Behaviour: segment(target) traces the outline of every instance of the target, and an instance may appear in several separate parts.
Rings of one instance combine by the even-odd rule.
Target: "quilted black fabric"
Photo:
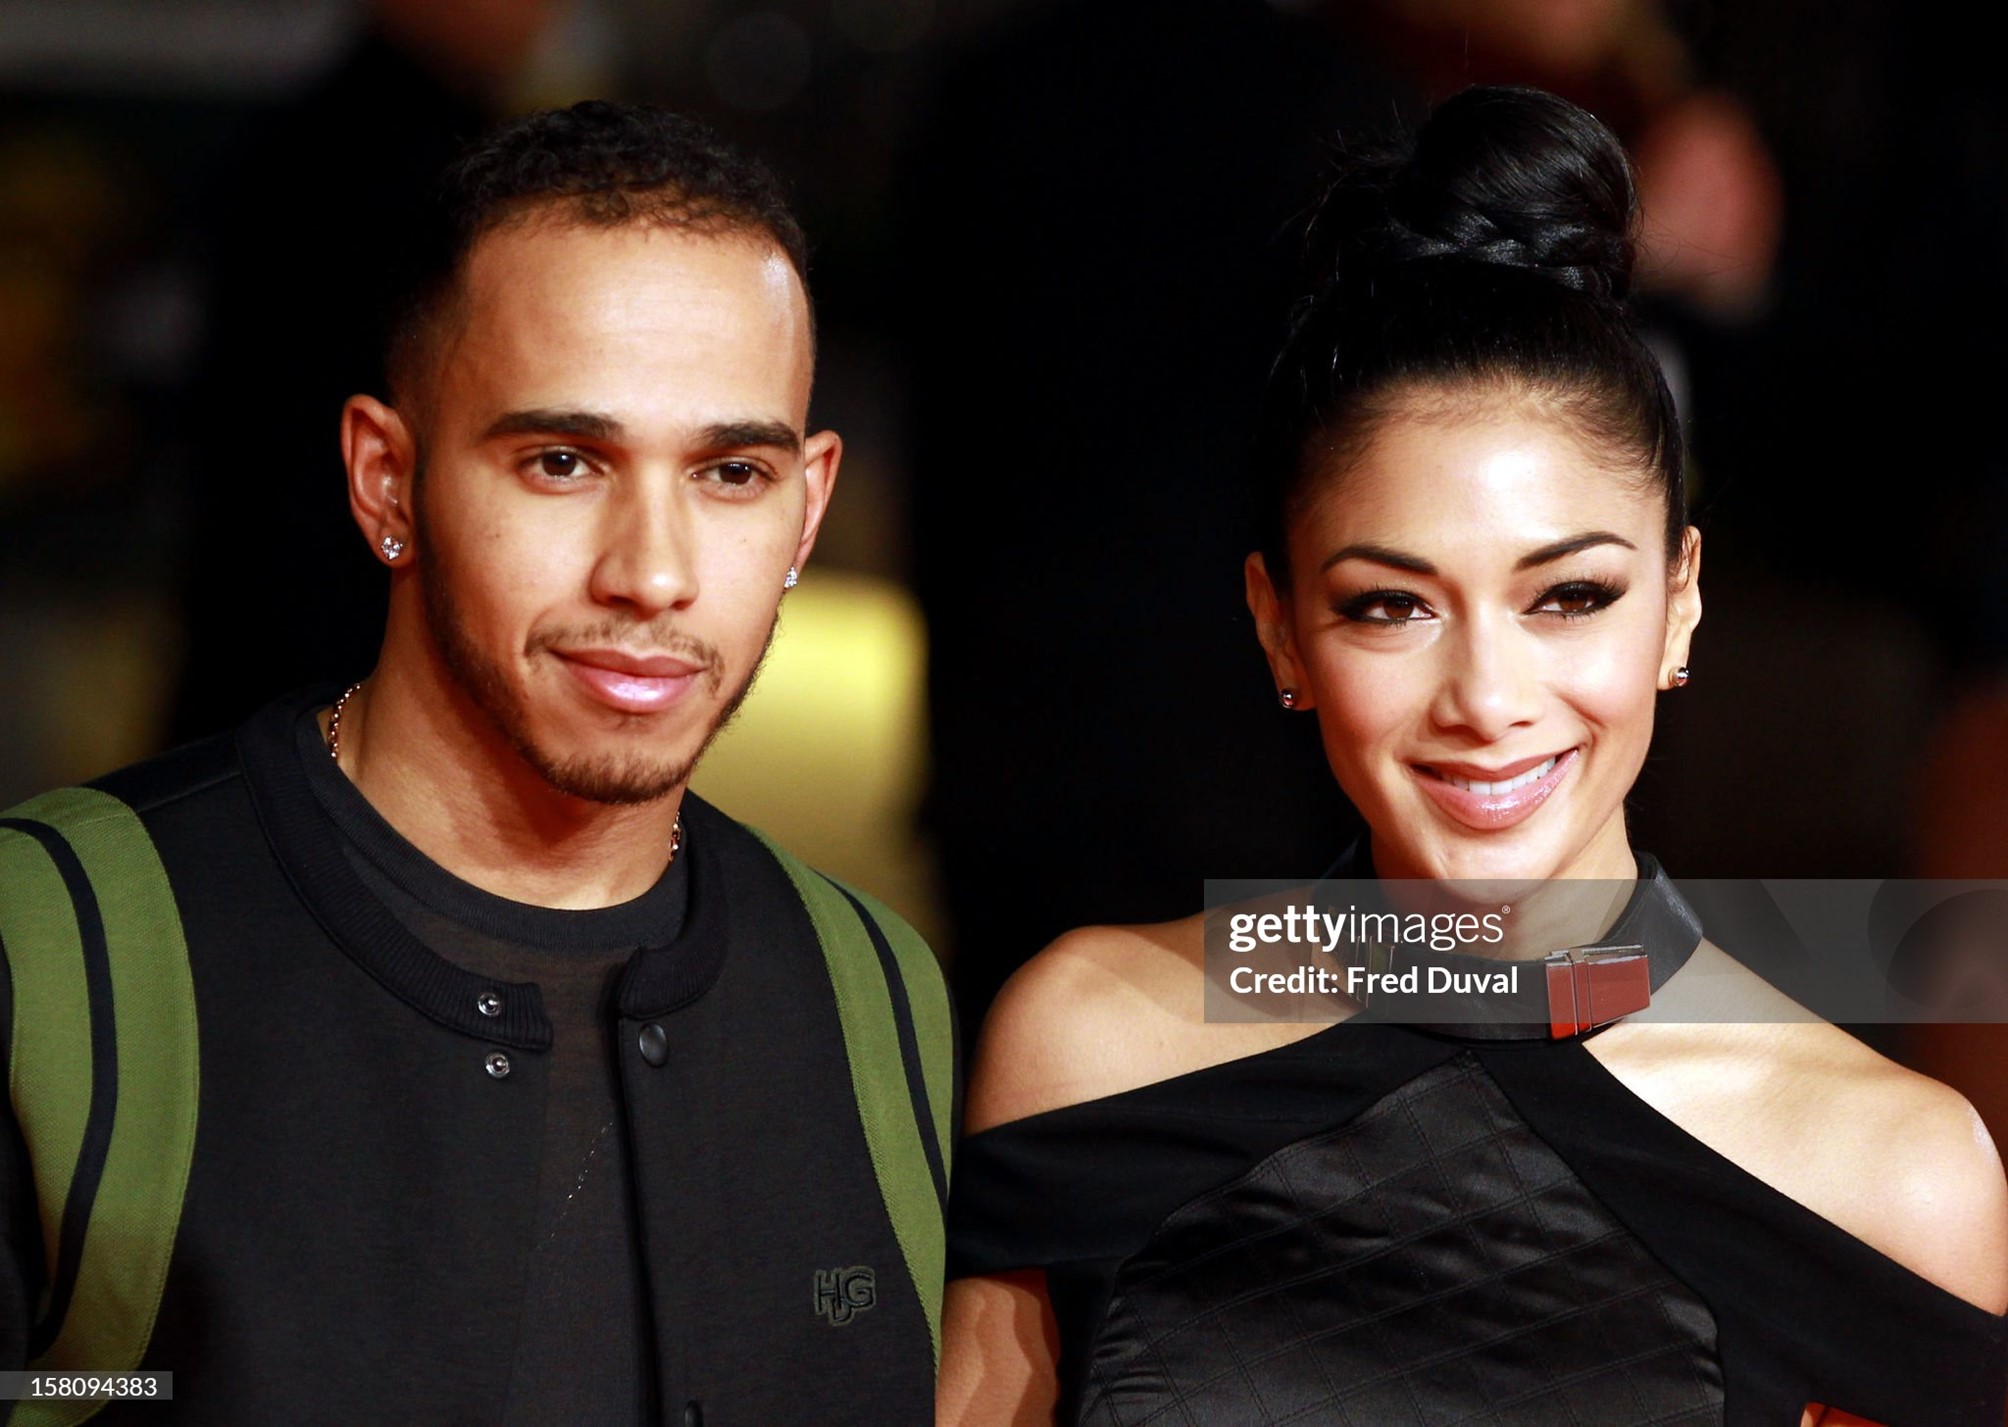
[[[1472,1053],[1464,1052],[1388,1093],[1358,1118],[1275,1151],[1242,1177],[1181,1206],[1119,1271],[1075,1420],[1087,1427],[1271,1427],[1275,1424],[1334,1424],[1338,1427],[1569,1427],[1719,1427],[1725,1417],[1714,1320],[1706,1306],[1617,1221],[1523,1120]]]

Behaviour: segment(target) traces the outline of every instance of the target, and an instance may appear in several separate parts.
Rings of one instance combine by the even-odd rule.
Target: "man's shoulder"
[[[67,861],[66,852],[80,855],[88,865],[108,856],[114,864],[123,861],[125,847],[144,848],[153,843],[157,815],[229,785],[242,775],[235,744],[230,735],[220,735],[165,752],[85,782],[44,792],[0,812],[0,847],[39,847],[60,860]],[[0,857],[0,882],[20,874],[21,860],[17,857]],[[87,855],[96,848],[100,857]]]
[[[228,731],[186,744],[92,780],[87,786],[115,798],[143,816],[242,778],[243,770],[236,737]]]
[[[901,914],[861,887],[815,867],[761,829],[739,821],[694,793],[687,791],[681,807],[686,831],[694,842],[702,838],[714,848],[726,865],[727,874],[747,872],[751,866],[780,872],[814,916],[819,904],[849,905],[863,921],[924,946],[923,938]]]
[[[226,783],[242,775],[234,736],[223,733],[163,752],[76,785],[51,790],[0,811],[0,821],[48,825],[55,828],[74,827],[116,816],[122,808],[126,814],[143,816]]]

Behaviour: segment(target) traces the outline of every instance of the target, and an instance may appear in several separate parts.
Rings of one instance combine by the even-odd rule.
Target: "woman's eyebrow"
[[[1427,576],[1434,576],[1439,572],[1433,563],[1419,556],[1370,542],[1359,542],[1343,547],[1326,558],[1319,567],[1321,573],[1348,559],[1362,559]],[[1612,544],[1636,550],[1634,543],[1610,531],[1591,531],[1563,539],[1530,552],[1516,561],[1515,570],[1524,570],[1547,564],[1583,550],[1601,545]]]
[[[1369,542],[1351,544],[1326,557],[1319,567],[1321,573],[1348,559],[1362,559],[1427,576],[1434,576],[1438,571],[1433,564],[1421,557]]]
[[[1632,550],[1638,548],[1630,541],[1610,531],[1590,531],[1539,548],[1521,557],[1515,564],[1516,571],[1531,569],[1566,557],[1588,548],[1609,544],[1614,544]]]

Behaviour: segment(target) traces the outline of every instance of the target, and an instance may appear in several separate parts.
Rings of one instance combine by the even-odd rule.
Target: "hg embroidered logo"
[[[868,1265],[825,1270],[819,1269],[814,1272],[814,1307],[817,1315],[828,1319],[833,1326],[845,1326],[856,1314],[872,1308],[876,1302],[874,1272]]]

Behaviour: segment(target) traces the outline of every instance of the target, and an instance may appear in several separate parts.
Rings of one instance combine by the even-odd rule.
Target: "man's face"
[[[468,258],[456,321],[440,342],[417,501],[416,563],[427,632],[446,671],[510,745],[559,792],[602,803],[648,802],[681,787],[706,744],[745,695],[771,635],[787,569],[805,558],[833,482],[840,447],[832,432],[804,437],[813,361],[806,295],[784,253],[757,235],[642,227],[589,228],[539,218],[483,236]]]

